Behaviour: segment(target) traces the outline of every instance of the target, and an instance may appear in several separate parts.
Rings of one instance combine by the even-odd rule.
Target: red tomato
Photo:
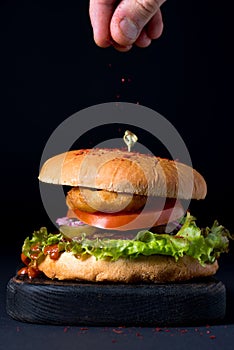
[[[73,211],[78,218],[80,220],[89,225],[105,229],[114,230],[118,230],[122,231],[129,230],[146,228],[150,228],[156,226],[163,225],[175,220],[183,216],[184,214],[184,210],[179,200],[175,201],[173,198],[173,200],[167,199],[163,211],[162,207],[159,209],[150,207],[143,210],[139,212],[126,212],[122,211],[115,213],[108,213],[98,212],[90,213],[82,211],[78,209],[73,209]]]

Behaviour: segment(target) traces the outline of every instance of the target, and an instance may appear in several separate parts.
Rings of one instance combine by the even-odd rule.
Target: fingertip
[[[111,40],[108,38],[96,38],[94,35],[94,41],[97,46],[101,48],[106,48],[112,45]]]
[[[122,52],[126,52],[130,50],[131,50],[132,46],[133,45],[121,45],[116,42],[113,40],[112,39],[111,44],[117,51]]]
[[[162,34],[164,26],[162,18],[162,15],[160,9],[151,19],[147,25],[146,27],[147,35],[152,39],[158,39]]]
[[[153,35],[151,35],[149,34],[151,38],[152,39],[154,40],[160,38],[163,32],[163,28],[164,28],[163,22],[161,22],[157,27],[156,29],[155,27],[155,31]]]
[[[139,47],[144,48],[148,47],[151,43],[152,42],[151,38],[147,35],[147,33],[145,29],[143,29],[143,30],[138,38],[135,43],[135,45]]]
[[[91,23],[93,31],[93,38],[96,45],[102,48],[110,47],[111,43],[111,39],[110,32],[109,26],[110,28],[110,23],[114,7],[113,6],[115,5],[111,4],[110,3],[110,7],[106,2],[99,2],[95,0],[90,0],[89,12],[90,18]]]
[[[111,40],[110,33],[108,29],[106,30],[102,30],[104,29],[100,26],[93,26],[93,39],[96,45],[102,48],[106,48],[110,46],[111,44]]]

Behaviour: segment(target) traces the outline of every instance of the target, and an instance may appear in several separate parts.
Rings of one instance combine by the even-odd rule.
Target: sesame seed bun
[[[187,165],[177,161],[159,158],[151,155],[129,152],[117,149],[86,149],[69,151],[55,156],[47,160],[42,167],[39,176],[39,180],[43,182],[54,184],[74,186],[78,186],[115,192],[127,193],[148,196],[153,196],[186,199],[202,199],[206,196],[207,190],[206,183],[201,174],[191,167]]]

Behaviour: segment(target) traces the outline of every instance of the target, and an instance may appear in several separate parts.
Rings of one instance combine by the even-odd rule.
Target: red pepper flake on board
[[[109,331],[109,327],[105,326],[107,327],[105,327],[101,330],[104,332],[108,332]]]
[[[157,332],[161,332],[163,330],[159,327],[156,327],[155,330]]]
[[[142,334],[140,332],[136,332],[136,336],[139,338],[143,338]]]
[[[79,332],[78,330],[78,334],[86,334],[88,330],[88,328],[86,327],[80,327]]]
[[[117,334],[122,334],[123,332],[123,330],[119,329],[113,329],[112,331]]]
[[[186,329],[181,329],[180,332],[182,334],[187,333],[189,331]]]
[[[213,339],[217,338],[216,337],[215,335],[212,335],[208,338]]]

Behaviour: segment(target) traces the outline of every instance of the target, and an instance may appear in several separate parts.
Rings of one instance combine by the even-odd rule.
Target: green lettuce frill
[[[34,232],[31,238],[26,238],[22,250],[25,255],[30,259],[33,250],[37,245],[39,259],[44,257],[44,248],[47,246],[57,244],[60,252],[66,251],[78,256],[85,254],[93,255],[98,259],[103,259],[108,258],[114,261],[120,258],[126,258],[133,259],[143,255],[145,256],[156,255],[154,254],[173,256],[177,261],[179,257],[186,255],[196,258],[203,265],[206,263],[212,263],[219,257],[221,253],[228,252],[229,242],[231,235],[229,231],[215,221],[211,228],[200,229],[196,224],[194,217],[188,213],[183,219],[182,225],[176,235],[153,233],[147,230],[143,230],[137,233],[134,239],[121,240],[117,239],[102,239],[98,238],[94,240],[85,238],[85,231],[80,241],[69,240],[60,232],[57,234],[48,233],[46,228],[42,228],[38,231]]]

